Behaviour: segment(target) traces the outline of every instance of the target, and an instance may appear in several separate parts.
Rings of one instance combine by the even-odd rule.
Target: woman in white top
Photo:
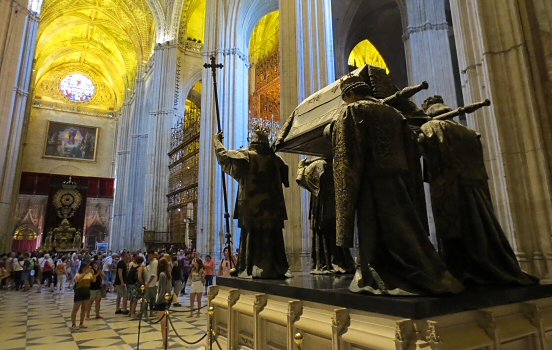
[[[187,317],[189,318],[193,317],[194,302],[197,298],[197,312],[196,317],[200,317],[201,299],[203,293],[204,285],[203,264],[202,260],[198,258],[194,258],[191,265],[192,269],[191,270],[189,281],[189,285],[191,286],[190,293],[190,315]]]
[[[23,268],[22,263],[23,265],[23,259],[21,255],[19,258],[15,258],[12,260],[14,276],[15,286],[15,290],[17,291],[21,288],[23,284],[22,277]]]

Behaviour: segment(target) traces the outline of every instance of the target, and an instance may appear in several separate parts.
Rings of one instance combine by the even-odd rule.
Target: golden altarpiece
[[[170,223],[171,243],[180,244],[186,244],[186,246],[194,246],[196,238],[197,201],[198,189],[199,146],[200,130],[200,122],[201,110],[192,102],[188,99],[185,116],[179,120],[172,129],[169,172],[170,171],[169,183],[168,206]]]
[[[267,127],[271,130],[270,135],[270,140],[273,141],[280,129],[280,72],[279,47],[277,44],[268,54],[267,56],[252,64],[250,69],[249,104],[249,118],[248,135],[250,135],[253,127],[256,125]]]

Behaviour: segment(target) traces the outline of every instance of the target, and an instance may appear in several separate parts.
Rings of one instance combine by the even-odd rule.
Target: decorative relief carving
[[[350,318],[349,313],[347,309],[336,309],[333,316],[332,317],[332,327],[333,327],[340,332],[342,332],[344,328],[348,327],[350,323]]]
[[[237,55],[239,59],[243,61],[244,62],[246,67],[249,68],[251,66],[247,56],[241,52],[239,48],[234,48],[222,49],[223,48],[212,51],[210,51],[202,52],[202,56],[207,57],[212,57],[210,56],[221,54],[225,56],[232,55]]]
[[[412,320],[402,320],[397,322],[396,321],[395,338],[396,349],[407,350],[410,346],[412,341],[416,339],[416,334]],[[428,335],[432,337],[432,339],[439,336],[436,334],[431,336],[428,332]]]
[[[288,304],[288,310],[287,314],[288,318],[288,323],[289,321],[292,325],[302,314],[302,305],[301,301],[297,300],[293,300],[295,301],[289,301]]]
[[[238,339],[238,345],[247,347],[251,349],[254,349],[254,344],[253,337],[249,335],[249,336],[240,333]]]
[[[73,104],[60,103],[43,101],[34,99],[32,106],[36,108],[46,109],[69,112],[86,115],[100,117],[113,118],[118,116],[120,114],[117,112],[103,112],[100,110],[94,108],[84,107],[79,105]]]
[[[442,342],[442,341],[437,331],[437,322],[433,321],[427,321],[427,327],[426,340],[430,345],[432,349],[436,349]]]

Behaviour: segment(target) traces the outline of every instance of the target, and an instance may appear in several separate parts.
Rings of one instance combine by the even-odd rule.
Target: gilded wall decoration
[[[52,158],[78,160],[96,161],[97,142],[99,134],[99,128],[48,121],[48,126],[44,148],[43,157],[48,158]]]

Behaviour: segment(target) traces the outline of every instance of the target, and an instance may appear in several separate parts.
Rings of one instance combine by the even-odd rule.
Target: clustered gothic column
[[[152,83],[147,94],[152,101],[149,124],[146,178],[143,227],[158,232],[168,232],[168,200],[166,196],[168,194],[169,176],[168,168],[170,161],[168,154],[170,147],[170,131],[172,126],[174,111],[174,95],[176,71],[177,49],[177,40],[156,45],[155,52],[155,62]]]
[[[403,39],[405,43],[409,80],[410,85],[418,84],[425,80],[429,82],[429,89],[416,94],[412,99],[420,106],[427,97],[435,95],[441,95],[449,106],[457,108],[457,98],[449,36],[449,25],[446,18],[444,0],[406,0],[407,26],[404,30]]]
[[[209,56],[214,55],[217,63],[223,64],[224,68],[217,70],[218,94],[221,121],[224,138],[223,142],[226,148],[231,149],[247,147],[247,127],[248,123],[247,102],[247,82],[249,62],[244,54],[243,42],[239,41],[240,37],[235,34],[244,31],[236,27],[236,17],[239,11],[240,1],[227,0],[207,1],[205,34],[204,61],[209,64]],[[221,176],[221,170],[216,161],[213,145],[213,136],[217,131],[217,126],[212,75],[210,69],[204,69],[203,76],[202,107],[199,170],[197,240],[197,250],[202,253],[220,254],[224,243],[224,211]],[[235,250],[239,245],[239,230],[236,222],[232,218],[237,190],[237,182],[225,174],[232,233]]]
[[[34,54],[36,43],[36,36],[39,22],[38,15],[27,7],[28,1],[20,0],[0,0],[0,133],[0,223],[0,251],[9,251],[11,247],[15,206],[19,185],[18,171],[20,167],[22,132],[26,121],[25,112],[28,101]],[[39,11],[41,4],[35,4],[33,10]]]
[[[546,111],[542,87],[533,73],[537,69],[530,55],[535,50],[531,31],[532,19],[527,15],[533,1],[517,0],[488,1],[484,0],[450,0],[463,89],[464,99],[467,104],[489,98],[493,105],[467,117],[468,125],[481,132],[487,167],[491,179],[490,188],[498,217],[524,269],[541,277],[547,276],[552,266],[550,240],[552,232],[552,196],[550,133],[550,116]]]
[[[294,110],[304,99],[322,88],[335,81],[331,4],[331,0],[300,0],[288,1],[280,0],[280,26],[281,102],[281,122],[284,123]],[[301,189],[291,180],[291,186],[284,191],[288,214],[288,219],[285,224],[285,241],[288,258],[292,270],[308,270],[307,264],[310,260],[310,235],[309,224],[307,219],[309,195],[307,191]],[[290,179],[294,180],[298,165],[299,155],[283,154],[284,159],[290,168]]]
[[[114,250],[123,249],[138,249],[143,247],[143,237],[142,220],[144,208],[145,180],[147,158],[143,155],[147,154],[149,109],[148,109],[146,84],[151,78],[151,63],[138,72],[134,91],[132,95],[127,96],[127,101],[123,106],[118,128],[117,158],[116,165],[117,189],[114,204],[113,232],[111,236],[111,246]]]

